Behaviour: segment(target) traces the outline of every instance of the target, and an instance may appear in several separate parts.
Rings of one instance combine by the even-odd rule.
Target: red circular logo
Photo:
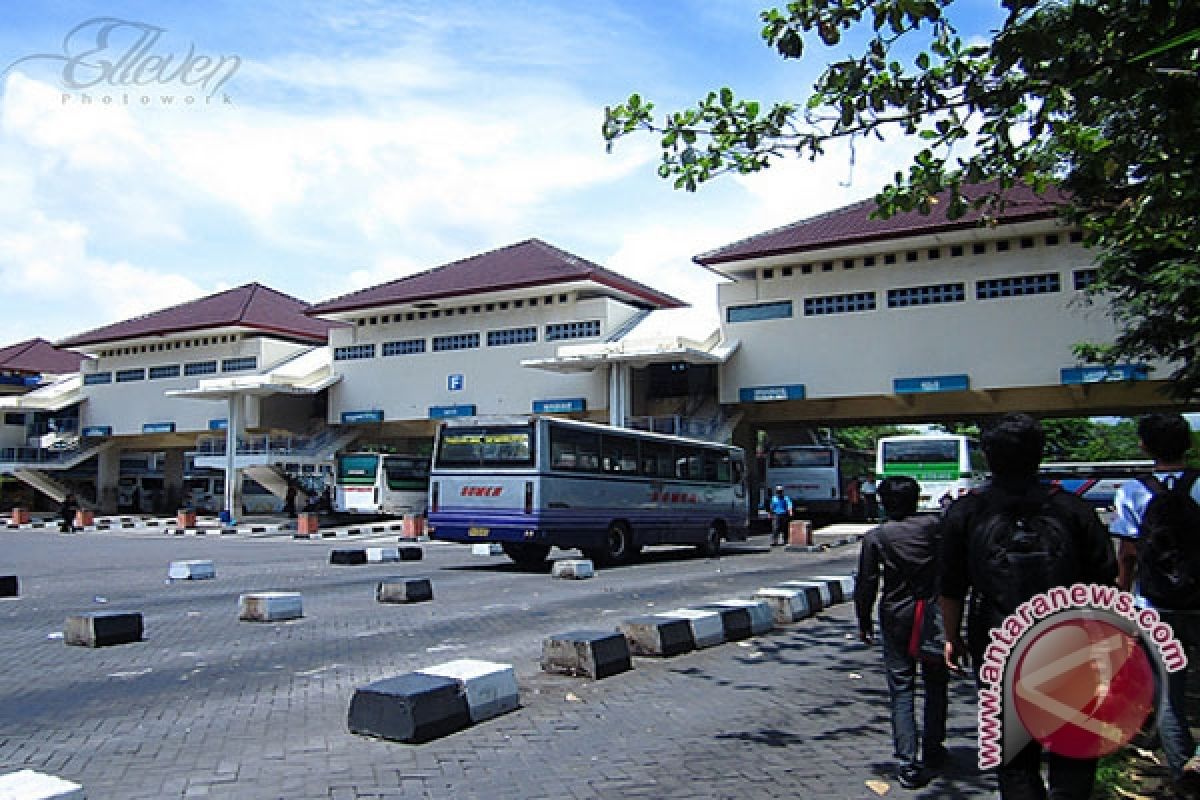
[[[1014,706],[1023,728],[1046,749],[1069,758],[1090,759],[1110,754],[1132,739],[1154,708],[1154,671],[1138,638],[1103,620],[1078,618],[1067,620],[1039,632],[1023,653],[1012,673]]]

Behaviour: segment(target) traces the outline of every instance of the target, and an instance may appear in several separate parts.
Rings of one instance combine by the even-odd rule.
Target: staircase
[[[290,480],[280,467],[272,465],[253,465],[245,468],[243,474],[261,485],[273,495],[282,499],[286,499]]]
[[[65,484],[43,471],[34,469],[18,469],[13,472],[15,478],[56,502],[61,504],[72,490]],[[86,509],[94,509],[94,504],[77,495],[78,507]]]

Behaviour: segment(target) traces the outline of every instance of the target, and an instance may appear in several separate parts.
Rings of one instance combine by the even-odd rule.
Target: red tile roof
[[[686,303],[537,239],[530,239],[518,243],[456,261],[422,272],[315,304],[309,310],[310,314],[338,313],[385,306],[530,287],[550,286],[581,280],[591,281],[607,287],[634,304],[644,308],[686,308]]]
[[[700,265],[710,266],[778,255],[934,233],[980,227],[983,213],[974,209],[955,221],[946,217],[946,194],[928,215],[912,212],[898,214],[888,219],[871,218],[876,206],[875,199],[869,199],[765,232],[695,256],[693,260]],[[996,220],[1002,224],[1054,217],[1067,198],[1059,190],[1052,190],[1040,196],[1023,184],[1006,191],[1007,204]],[[963,187],[966,197],[977,196],[982,187]]]
[[[0,370],[33,374],[51,374],[66,375],[78,372],[81,364],[87,357],[81,354],[56,348],[53,344],[43,338],[35,338],[2,348],[0,348]]]
[[[316,344],[326,343],[328,330],[338,324],[309,317],[305,312],[311,307],[307,303],[256,283],[250,283],[193,301],[76,335],[58,342],[60,347],[76,347],[131,340],[145,337],[229,327],[248,328],[273,337]]]

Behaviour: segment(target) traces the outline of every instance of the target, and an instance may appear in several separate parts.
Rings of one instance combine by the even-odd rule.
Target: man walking
[[[1118,489],[1111,531],[1120,538],[1118,586],[1132,592],[1136,578],[1138,606],[1155,608],[1161,619],[1171,626],[1177,640],[1190,651],[1187,668],[1167,675],[1157,718],[1159,736],[1177,796],[1200,799],[1200,751],[1190,731],[1186,701],[1188,674],[1198,675],[1196,646],[1200,646],[1200,485],[1196,471],[1185,468],[1185,456],[1191,445],[1191,432],[1186,420],[1175,412],[1144,416],[1137,425],[1141,446],[1154,460],[1152,474],[1126,482]]]
[[[922,739],[923,758],[918,758],[918,734],[915,715],[915,694],[918,659],[908,653],[918,598],[935,602],[937,579],[937,517],[916,515],[920,485],[911,477],[889,477],[878,483],[877,494],[888,521],[868,532],[863,540],[855,589],[855,599],[860,639],[869,645],[874,642],[872,612],[882,574],[883,592],[879,607],[879,628],[891,705],[891,720],[895,755],[898,760],[897,780],[903,788],[918,788],[928,782],[927,768],[935,769],[944,762],[947,703],[947,670],[944,663],[920,660],[925,695],[923,712]]]
[[[772,526],[772,546],[786,544],[790,522],[793,510],[793,505],[790,497],[785,494],[783,485],[775,486],[775,492],[771,497],[769,503],[769,510]]]
[[[984,431],[980,442],[993,476],[988,487],[961,498],[946,510],[942,525],[942,604],[946,633],[946,665],[957,669],[969,656],[978,670],[992,630],[1032,596],[1055,586],[1070,586],[1077,582],[1113,585],[1116,577],[1116,559],[1109,537],[1093,508],[1080,498],[1039,484],[1038,469],[1044,446],[1044,433],[1036,420],[1025,414],[1006,414]],[[1041,775],[1042,747],[1035,739],[998,767],[999,794],[1006,800],[1085,800],[1090,797],[1095,778],[1096,760],[1070,758],[1048,751],[1049,796]],[[969,589],[973,594],[967,621],[967,644],[961,637],[962,609]]]

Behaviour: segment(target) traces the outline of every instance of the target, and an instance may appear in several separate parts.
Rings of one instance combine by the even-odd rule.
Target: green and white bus
[[[977,441],[963,435],[940,433],[918,434],[880,437],[877,445],[876,474],[879,479],[895,476],[908,476],[917,480],[920,487],[919,511],[936,512],[941,510],[943,498],[955,499],[986,481],[988,473],[985,459]]]
[[[424,514],[429,486],[430,461],[429,456],[384,454],[368,452],[341,453],[337,457],[334,510],[343,513],[382,515]]]

